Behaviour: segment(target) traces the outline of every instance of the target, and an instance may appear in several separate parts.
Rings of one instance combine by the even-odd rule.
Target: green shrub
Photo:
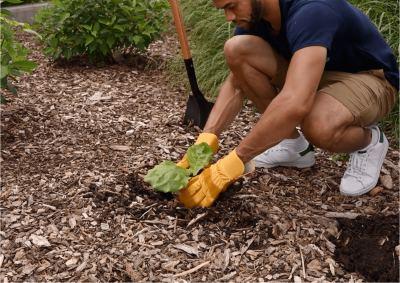
[[[166,1],[160,0],[54,0],[51,7],[41,10],[36,17],[38,28],[44,39],[45,53],[56,60],[62,58],[68,60],[76,56],[87,56],[91,62],[111,61],[112,53],[117,50],[144,51],[152,41],[159,37],[164,28],[165,17],[164,13],[168,7]]]
[[[1,63],[0,80],[0,86],[1,88],[10,90],[11,92],[16,93],[16,88],[11,84],[10,79],[15,79],[24,73],[29,73],[35,69],[37,64],[27,59],[28,51],[24,46],[15,39],[14,34],[14,30],[21,27],[24,31],[37,34],[32,30],[31,30],[28,24],[20,23],[10,19],[10,13],[5,9],[1,9],[0,14],[0,38],[1,44],[0,59]],[[18,0],[7,0],[0,2],[18,3]],[[1,96],[0,99],[2,103],[5,102],[5,98]]]

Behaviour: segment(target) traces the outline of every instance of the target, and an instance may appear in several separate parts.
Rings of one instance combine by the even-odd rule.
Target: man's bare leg
[[[308,139],[318,146],[331,152],[350,153],[350,159],[345,172],[341,180],[340,188],[340,192],[345,195],[352,196],[358,196],[368,192],[375,187],[378,181],[382,165],[388,149],[388,141],[384,135],[377,126],[366,128],[356,125],[352,114],[345,106],[333,97],[322,92],[318,93],[311,112],[304,120],[302,124],[302,129]]]
[[[343,153],[350,153],[366,147],[371,141],[371,130],[369,129],[354,125],[354,118],[350,111],[341,103],[330,95],[323,93],[318,93],[311,112],[304,120],[301,127],[307,139],[315,145],[321,148],[332,152]]]
[[[277,95],[277,91],[270,81],[277,76],[279,68],[287,68],[287,63],[283,58],[279,57],[269,44],[264,40],[258,37],[249,35],[235,36],[226,42],[224,50],[227,63],[231,71],[234,87],[242,92],[243,95],[253,102],[259,112],[263,113],[272,100]],[[288,138],[294,139],[299,136],[298,131],[294,131]],[[285,66],[278,66],[283,63]]]

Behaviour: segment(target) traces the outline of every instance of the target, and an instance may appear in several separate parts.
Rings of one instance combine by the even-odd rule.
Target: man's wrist
[[[244,149],[240,147],[240,144],[236,149],[236,153],[239,158],[240,158],[243,163],[244,164],[245,164],[252,160],[253,158],[248,154],[246,154],[245,150],[242,150]]]

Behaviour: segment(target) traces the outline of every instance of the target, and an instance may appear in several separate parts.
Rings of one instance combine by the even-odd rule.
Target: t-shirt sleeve
[[[312,2],[301,7],[289,18],[287,26],[287,36],[291,52],[294,53],[300,49],[311,46],[321,46],[326,47],[329,51],[331,48],[332,42],[339,27],[342,19],[331,7],[326,4],[318,2]]]

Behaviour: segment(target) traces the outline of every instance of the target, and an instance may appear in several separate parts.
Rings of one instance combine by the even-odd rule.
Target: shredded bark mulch
[[[236,183],[211,208],[189,210],[181,206],[172,194],[163,195],[153,191],[141,180],[148,170],[163,160],[179,160],[196,138],[199,129],[181,125],[188,92],[183,88],[171,87],[165,72],[155,66],[146,69],[124,64],[96,68],[84,64],[56,66],[43,57],[38,44],[30,37],[23,37],[26,45],[33,51],[32,58],[41,64],[34,73],[18,80],[18,96],[6,93],[9,103],[1,106],[1,184],[0,279],[5,282],[34,281],[238,281],[279,281],[350,282],[370,280],[399,280],[390,273],[398,267],[398,238],[395,233],[398,227],[393,215],[398,216],[399,154],[396,143],[392,142],[381,173],[380,181],[372,194],[356,198],[340,196],[338,187],[346,164],[334,155],[318,150],[316,166],[304,170],[281,168],[260,170]],[[247,104],[233,126],[222,136],[219,157],[233,149],[251,128],[260,116]],[[151,47],[157,62],[168,60],[179,50],[174,39],[167,38]],[[370,218],[375,228],[367,228],[369,222]],[[375,267],[368,265],[368,254]]]

